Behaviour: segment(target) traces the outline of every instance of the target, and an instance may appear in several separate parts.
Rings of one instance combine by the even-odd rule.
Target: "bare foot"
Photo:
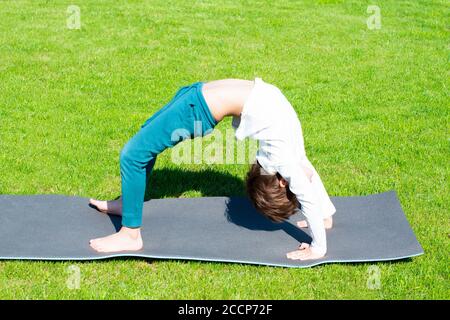
[[[122,214],[122,199],[120,198],[116,200],[105,201],[90,199],[89,203],[93,206],[95,207],[101,212],[114,215],[118,215],[121,216]]]
[[[101,238],[90,240],[90,246],[98,252],[109,253],[109,252],[132,251],[137,251],[142,249],[143,245],[142,236],[141,238],[140,228],[132,229],[133,228],[122,227],[120,231],[117,233]]]
[[[333,218],[331,217],[324,219],[324,223],[325,229],[331,229],[333,225]],[[302,220],[297,222],[297,226],[300,228],[307,228],[308,226],[308,224],[306,220]]]

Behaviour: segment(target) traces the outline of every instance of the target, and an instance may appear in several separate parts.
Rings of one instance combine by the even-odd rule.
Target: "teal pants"
[[[158,154],[166,149],[174,146],[185,139],[192,138],[210,133],[217,123],[210,112],[202,93],[203,82],[197,82],[192,85],[181,87],[169,103],[150,117],[141,127],[140,131],[128,141],[121,151],[120,156],[120,165],[122,196],[122,225],[127,227],[134,228],[140,227],[142,223],[142,212],[147,180],[155,163]]]

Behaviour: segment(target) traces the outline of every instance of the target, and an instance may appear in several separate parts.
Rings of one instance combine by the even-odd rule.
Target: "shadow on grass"
[[[145,194],[145,201],[155,198],[174,197],[179,197],[188,191],[199,191],[203,197],[222,196],[244,195],[244,185],[242,180],[230,174],[209,169],[200,171],[191,171],[180,169],[170,169],[164,168],[162,169],[155,169],[149,177]]]

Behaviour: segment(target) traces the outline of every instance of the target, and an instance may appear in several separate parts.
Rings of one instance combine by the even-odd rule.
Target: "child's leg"
[[[142,128],[123,148],[120,155],[120,166],[122,193],[122,225],[131,228],[136,228],[141,226],[142,220],[142,212],[145,193],[148,178],[156,161],[157,154],[169,146],[170,138],[170,128],[164,126],[165,121],[159,121],[157,117],[152,123]]]
[[[190,86],[183,87],[171,101],[171,102],[145,122],[138,133],[125,145],[120,154],[120,163],[122,186],[122,228],[118,234],[92,241],[91,246],[98,251],[109,252],[127,250],[139,250],[137,249],[128,249],[122,240],[120,232],[140,227],[142,222],[142,210],[148,173],[150,173],[156,160],[156,156],[167,148],[172,147],[186,138],[208,133],[217,123],[212,116],[201,92],[202,83],[196,83]],[[202,131],[197,132],[200,122]]]
[[[121,153],[120,162],[122,185],[122,225],[131,228],[139,227],[142,222],[142,210],[145,192],[147,173],[150,173],[156,160],[156,156],[166,149],[172,147],[184,139],[193,137],[197,135],[203,135],[215,126],[216,122],[212,117],[201,92],[202,83],[198,83],[181,88],[174,98],[164,108],[154,115],[142,126],[140,131],[126,144]]]
[[[119,232],[105,237],[91,240],[90,244],[93,249],[100,252],[136,251],[141,249],[143,245],[143,241],[140,232],[140,228],[142,220],[142,212],[147,176],[147,172],[151,171],[152,167],[156,160],[157,148],[163,140],[158,140],[165,137],[163,133],[161,136],[155,135],[162,130],[159,126],[156,117],[150,125],[143,127],[125,146],[122,150],[120,156],[120,168],[122,183],[122,227]]]
[[[90,204],[97,208],[100,212],[106,213],[108,214],[121,216],[122,214],[122,197],[117,198],[119,199],[105,201],[93,199],[90,199]],[[146,169],[146,186],[149,186],[149,181],[151,174],[153,168],[156,161],[157,157],[155,157],[147,164]],[[145,191],[144,194],[146,193]]]

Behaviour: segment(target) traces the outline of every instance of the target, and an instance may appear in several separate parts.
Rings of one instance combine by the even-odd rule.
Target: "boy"
[[[282,221],[297,212],[299,205],[307,220],[298,222],[299,227],[310,227],[313,241],[310,245],[303,242],[298,249],[287,254],[288,259],[315,259],[323,257],[327,251],[325,228],[332,228],[332,219],[335,209],[316,171],[306,157],[301,126],[293,108],[278,88],[257,77],[254,81],[231,79],[213,81],[205,83],[199,82],[181,88],[169,103],[151,117],[142,125],[141,129],[122,149],[120,157],[120,166],[122,186],[122,197],[114,201],[102,201],[91,199],[90,203],[100,211],[112,214],[122,215],[122,229],[117,233],[106,237],[90,240],[90,246],[99,252],[138,251],[143,245],[140,232],[145,186],[158,154],[188,137],[175,134],[181,132],[189,132],[191,137],[208,134],[225,116],[232,116],[236,138],[241,140],[247,137],[259,140],[260,144],[256,159],[247,176],[247,192],[255,207],[268,218],[277,222]],[[202,123],[201,128],[193,122]]]

